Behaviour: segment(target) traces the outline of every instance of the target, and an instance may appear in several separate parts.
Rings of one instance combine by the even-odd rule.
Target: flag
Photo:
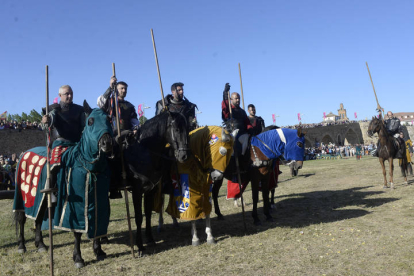
[[[354,112],[355,119],[357,119],[357,112]]]
[[[275,114],[272,114],[273,123],[275,124],[276,123],[276,119]]]
[[[6,120],[7,118],[7,111],[6,111],[0,114],[0,120]]]
[[[301,121],[301,116],[299,112],[298,115],[298,121]]]
[[[54,98],[54,99],[53,103],[56,104],[58,103],[58,97]]]
[[[326,112],[323,112],[323,118],[326,119]]]
[[[142,104],[138,105],[138,112],[139,118],[143,116]]]

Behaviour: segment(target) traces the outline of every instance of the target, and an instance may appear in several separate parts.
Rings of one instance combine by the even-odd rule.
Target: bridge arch
[[[354,145],[360,143],[359,138],[356,132],[351,128],[349,128],[345,135],[345,141],[349,144]]]
[[[328,145],[330,143],[335,143],[335,142],[331,135],[327,134],[325,134],[321,140],[322,143],[326,145]]]

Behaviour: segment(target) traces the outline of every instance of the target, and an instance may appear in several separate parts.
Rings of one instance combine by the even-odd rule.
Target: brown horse
[[[393,161],[396,157],[397,150],[394,141],[394,137],[387,132],[384,122],[381,118],[373,117],[369,125],[367,132],[368,136],[372,137],[374,133],[377,133],[380,144],[380,148],[378,154],[380,163],[382,167],[384,179],[384,188],[390,188],[394,189],[393,177],[393,173],[394,167]],[[405,144],[402,145],[403,149],[402,167],[403,175],[405,180],[405,184],[408,184],[407,177],[405,172],[407,167],[406,156]],[[385,164],[386,159],[389,163],[390,187],[387,182]]]

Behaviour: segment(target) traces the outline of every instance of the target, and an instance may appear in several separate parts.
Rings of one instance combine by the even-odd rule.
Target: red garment
[[[241,118],[246,131],[253,128],[247,115],[245,111],[239,107],[237,109],[233,104],[231,107],[233,112],[237,111],[236,110],[242,113],[243,118]],[[231,118],[230,117],[229,104],[228,100],[223,100],[221,105],[222,107],[222,117],[223,121],[226,121]]]

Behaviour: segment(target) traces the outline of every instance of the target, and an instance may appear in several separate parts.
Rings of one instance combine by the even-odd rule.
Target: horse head
[[[103,109],[91,109],[85,99],[83,106],[86,114],[86,119],[85,126],[80,143],[85,160],[89,162],[93,162],[97,161],[100,157],[100,152],[108,153],[112,151],[113,143],[113,133],[112,128],[110,124],[110,119]]]
[[[171,145],[174,150],[174,155],[177,161],[181,163],[188,159],[189,153],[188,134],[187,121],[184,115],[180,113],[174,113],[168,111],[169,116],[168,117],[167,129],[166,134],[166,138],[167,142]]]
[[[369,124],[368,128],[367,133],[369,137],[372,137],[374,133],[379,133],[381,129],[382,121],[382,120],[374,116],[373,115],[371,122]]]
[[[304,155],[305,147],[304,149],[305,141],[305,136],[306,132],[303,131],[301,127],[296,130],[290,129],[284,129],[284,133],[286,140],[286,144],[284,154],[285,159],[289,162],[286,164],[293,168],[296,170],[301,169],[303,165]]]

